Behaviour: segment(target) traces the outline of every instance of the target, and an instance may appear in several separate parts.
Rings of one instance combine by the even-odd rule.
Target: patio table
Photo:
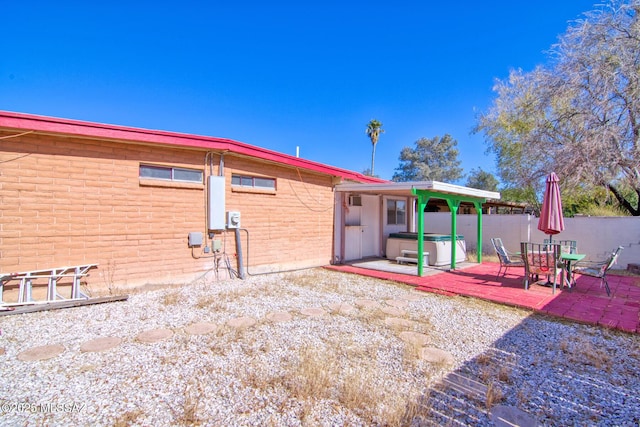
[[[586,257],[586,254],[566,253],[561,253],[560,258],[563,263],[563,268],[565,271],[565,283],[570,290],[572,287],[572,279],[574,284],[575,282],[572,276],[571,263],[580,261]]]

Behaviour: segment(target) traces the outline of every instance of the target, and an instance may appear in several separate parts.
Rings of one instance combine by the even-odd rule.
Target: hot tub
[[[429,265],[436,266],[451,265],[451,235],[440,234],[424,233],[424,252],[429,252],[428,261]],[[402,232],[400,233],[391,233],[387,239],[386,246],[386,255],[387,259],[393,260],[402,255],[402,250],[417,251],[417,241],[418,237],[417,233]],[[456,262],[461,262],[466,260],[466,245],[464,240],[464,236],[458,235],[456,242]]]

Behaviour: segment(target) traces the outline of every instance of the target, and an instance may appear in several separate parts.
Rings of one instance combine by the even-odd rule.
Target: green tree
[[[377,175],[374,175],[369,168],[367,168],[362,171],[362,173],[363,175],[370,176],[378,178],[381,178]]]
[[[522,188],[505,187],[500,189],[501,200],[511,202],[524,203],[538,212],[540,211],[541,203],[536,190],[532,187]]]
[[[482,167],[477,169],[472,169],[469,176],[467,180],[466,186],[472,188],[489,191],[497,192],[499,183],[498,179],[492,174],[486,171],[482,170]]]
[[[399,157],[400,163],[399,167],[395,169],[392,181],[422,181],[426,180],[441,181],[455,181],[462,178],[462,171],[458,157],[457,141],[447,134],[442,137],[436,137],[429,139],[423,137],[415,142],[415,148],[405,147],[402,149]]]
[[[382,123],[375,119],[373,119],[367,124],[366,133],[370,138],[372,145],[372,152],[370,174],[371,176],[375,176],[374,173],[375,153],[376,147],[380,134],[385,132],[382,128]]]
[[[553,170],[560,176],[563,193],[582,192],[597,194],[596,188],[603,188],[631,215],[640,216],[640,90],[640,5],[637,0],[613,0],[598,10],[586,13],[584,19],[572,23],[551,51],[553,55],[547,66],[539,66],[529,73],[514,69],[506,80],[498,81],[494,87],[497,97],[489,111],[479,117],[475,132],[483,132],[490,151],[496,153],[500,180],[507,185],[516,188],[535,188],[539,193],[546,175]]]

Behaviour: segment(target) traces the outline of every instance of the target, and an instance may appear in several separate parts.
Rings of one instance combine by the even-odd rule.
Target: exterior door
[[[381,198],[379,196],[363,195],[362,198],[361,217],[362,233],[362,257],[376,257],[381,255],[380,246],[380,230],[381,226],[380,221],[380,202]]]
[[[357,260],[362,258],[362,240],[363,228],[361,224],[361,218],[362,206],[352,206],[354,205],[348,207],[345,216],[345,261]]]
[[[380,256],[380,196],[361,195],[361,205],[357,206],[350,205],[345,215],[345,261],[357,260],[367,257]]]

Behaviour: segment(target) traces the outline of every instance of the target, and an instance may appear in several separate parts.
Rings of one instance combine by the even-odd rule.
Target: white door
[[[380,246],[380,197],[376,196],[362,195],[362,202],[361,214],[362,236],[362,257],[376,257],[381,255]]]
[[[352,225],[350,226],[346,226],[345,235],[345,261],[357,260],[362,258],[362,243],[363,227],[356,225]]]
[[[380,256],[380,196],[361,195],[362,206],[349,206],[345,216],[345,261],[355,260],[367,257]]]
[[[345,216],[345,261],[356,260],[362,258],[362,235],[361,216],[362,206],[349,206]]]

